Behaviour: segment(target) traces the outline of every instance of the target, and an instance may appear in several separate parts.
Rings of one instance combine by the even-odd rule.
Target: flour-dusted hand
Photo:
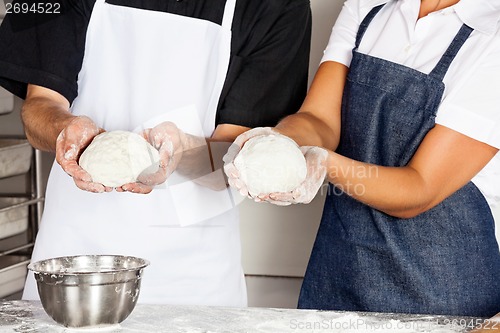
[[[70,123],[61,131],[56,140],[56,160],[61,166],[66,173],[72,177],[77,187],[83,190],[97,193],[111,191],[112,189],[101,184],[93,182],[91,176],[78,165],[78,160],[82,152],[90,143],[94,137],[104,130],[99,128],[91,119],[85,116],[79,116],[72,119]]]
[[[141,134],[154,148],[158,150],[160,157],[158,169],[151,173],[147,171],[138,176],[138,182],[126,184],[116,189],[119,191],[125,191],[146,194],[151,192],[155,186],[164,183],[169,176],[174,172],[182,157],[186,140],[186,135],[173,122],[164,122],[152,128],[145,129]]]
[[[306,160],[307,168],[307,175],[305,180],[293,191],[281,193],[272,193],[268,195],[261,195],[257,197],[258,201],[266,201],[276,205],[284,206],[292,204],[296,204],[300,203],[305,204],[310,203],[314,198],[323,184],[326,176],[326,164],[328,156],[328,151],[322,148],[313,146],[304,146],[300,148]]]
[[[224,166],[224,172],[228,178],[228,182],[230,186],[236,189],[241,195],[250,197],[246,184],[240,179],[240,174],[234,163],[235,158],[241,150],[244,144],[250,139],[257,136],[276,135],[281,135],[269,127],[258,127],[245,132],[239,135],[235,140],[226,153],[223,158]]]

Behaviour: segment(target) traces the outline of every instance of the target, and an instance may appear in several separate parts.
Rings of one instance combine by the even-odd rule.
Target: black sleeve
[[[61,4],[60,13],[43,13],[39,12],[17,13],[7,14],[0,27],[0,85],[21,98],[26,98],[27,83],[43,86],[58,92],[68,99],[71,103],[77,95],[77,78],[82,64],[84,52],[86,31],[94,1],[84,0],[62,0],[56,2]],[[23,0],[24,3],[35,4],[43,2],[33,0]],[[50,3],[44,0],[45,4]]]
[[[311,13],[309,1],[288,0],[244,1],[240,0],[237,4],[235,20],[241,20],[233,23],[233,39],[232,52],[229,70],[219,104],[217,119],[217,124],[232,124],[250,127],[265,126],[274,126],[280,119],[289,114],[295,113],[300,108],[306,93],[307,85],[311,33]],[[261,3],[260,8],[252,8],[257,3]]]

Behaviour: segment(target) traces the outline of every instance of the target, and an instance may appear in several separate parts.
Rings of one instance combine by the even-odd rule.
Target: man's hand
[[[137,182],[126,184],[116,190],[121,192],[124,191],[136,193],[146,194],[151,192],[155,186],[164,183],[169,176],[174,172],[182,157],[186,140],[186,136],[173,122],[164,122],[152,128],[145,129],[141,134],[153,147],[159,151],[160,158],[158,170],[153,173],[146,172],[140,175]]]
[[[82,152],[90,143],[95,136],[103,131],[89,118],[85,116],[79,116],[73,118],[65,128],[59,134],[56,141],[56,160],[61,166],[66,173],[72,177],[77,187],[83,190],[98,193],[111,191],[113,189],[102,184],[93,182],[91,176],[83,169],[78,165],[78,160]]]

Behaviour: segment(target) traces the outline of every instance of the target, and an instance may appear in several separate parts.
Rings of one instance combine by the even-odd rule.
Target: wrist
[[[332,151],[328,150],[328,153],[326,161],[326,168],[327,172],[326,176],[328,181],[334,184],[338,178],[338,165],[337,160],[338,154]]]
[[[85,118],[89,118],[85,116],[76,116],[69,114],[68,114],[59,120],[59,124],[58,129],[59,127],[59,133],[58,137],[70,126],[75,123],[82,120],[79,119]]]
[[[183,152],[191,151],[198,148],[207,146],[207,143],[206,138],[202,137],[195,136],[190,134],[187,134],[179,130],[179,139],[181,148]]]
[[[65,114],[64,116],[60,117],[57,121],[57,127],[58,131],[55,140],[55,144],[56,150],[58,145],[59,144],[64,141],[64,139],[67,134],[66,131],[67,133],[68,128],[79,120],[80,116],[76,116],[69,114]]]

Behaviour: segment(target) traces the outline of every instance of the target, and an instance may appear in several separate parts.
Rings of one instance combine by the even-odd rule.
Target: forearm
[[[59,98],[59,96],[52,98],[52,96],[43,96],[29,89],[27,98],[21,110],[21,117],[26,135],[29,141],[35,148],[46,151],[55,152],[56,146],[56,139],[59,134],[68,124],[74,117],[69,111],[69,103]]]
[[[283,119],[276,127],[277,131],[292,138],[301,146],[320,146],[334,151],[338,145],[340,134],[341,110],[343,91],[347,74],[348,68],[340,63],[332,62],[324,62],[319,68],[313,81],[307,96],[298,112]]]
[[[176,169],[177,172],[184,177],[191,180],[204,176],[212,172],[212,160],[206,138],[188,134],[184,134],[182,142],[182,154]]]
[[[431,192],[419,172],[411,167],[384,167],[353,160],[330,151],[327,166],[327,177],[330,182],[335,185],[335,193],[343,192],[356,199],[374,208],[396,217],[407,218],[414,216],[430,208],[440,200],[437,195]]]
[[[274,129],[278,132],[291,138],[300,146],[317,146],[326,148],[334,151],[338,145],[339,136],[338,133],[324,122],[309,112],[299,112],[283,119]]]
[[[222,170],[222,157],[229,147],[231,143],[206,140],[204,146],[199,146],[184,153],[180,162],[176,170],[182,176],[202,186],[218,191],[226,188],[227,186]]]
[[[497,148],[440,125],[436,125],[426,136],[406,167],[381,167],[355,161],[332,152],[329,153],[327,176],[330,181],[360,201],[393,216],[406,218],[411,217],[428,210],[440,203],[465,185],[487,165],[498,152]]]
[[[199,184],[215,190],[220,190],[227,187],[222,171],[223,165],[222,158],[227,151],[233,140],[240,134],[249,128],[239,126],[226,124],[224,125],[219,125],[211,138],[198,137],[193,135],[185,134],[182,157],[176,169],[180,175]]]

